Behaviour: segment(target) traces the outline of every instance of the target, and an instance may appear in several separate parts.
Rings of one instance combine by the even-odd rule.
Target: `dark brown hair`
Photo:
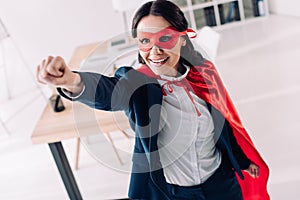
[[[161,16],[180,32],[188,29],[188,23],[183,13],[179,7],[171,1],[163,0],[157,0],[155,1],[151,1],[144,4],[137,10],[133,18],[132,23],[132,36],[134,39],[137,35],[136,30],[139,23],[142,18],[149,15],[157,16]],[[203,64],[204,58],[199,52],[195,50],[193,45],[188,36],[183,36],[186,41],[186,45],[181,48],[181,55],[180,62],[181,62],[190,66],[195,66]],[[138,58],[139,62],[145,64],[144,60],[142,58],[139,53]]]

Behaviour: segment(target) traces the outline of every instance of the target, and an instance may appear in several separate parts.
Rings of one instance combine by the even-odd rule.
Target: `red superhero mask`
[[[180,36],[186,35],[189,33],[193,33],[193,35],[189,37],[193,38],[196,37],[196,33],[193,29],[188,29],[185,31],[180,32],[175,29],[175,28],[170,26],[155,33],[151,32],[142,31],[138,31],[137,37],[138,39],[138,48],[142,51],[146,52],[151,50],[154,45],[160,48],[166,49],[170,49],[174,48],[177,43]]]

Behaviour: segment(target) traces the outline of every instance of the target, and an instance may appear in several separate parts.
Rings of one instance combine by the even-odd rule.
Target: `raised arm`
[[[130,89],[129,79],[127,78],[121,80],[123,75],[126,77],[128,76],[125,75],[127,70],[119,70],[123,71],[120,76],[109,77],[98,73],[90,72],[73,72],[66,64],[63,58],[59,57],[55,57],[49,56],[48,58],[43,60],[37,68],[37,79],[40,83],[45,84],[58,89],[58,92],[64,97],[70,100],[74,101],[78,101],[83,103],[93,108],[110,111],[123,110],[127,109],[129,105],[129,99],[132,94],[134,89]]]
[[[51,87],[61,87],[74,94],[80,93],[82,91],[83,87],[83,83],[82,83],[80,75],[71,71],[69,67],[65,63],[64,59],[58,56],[56,57],[48,56],[48,58],[43,60],[38,66],[37,69],[37,79],[40,83],[48,85]]]

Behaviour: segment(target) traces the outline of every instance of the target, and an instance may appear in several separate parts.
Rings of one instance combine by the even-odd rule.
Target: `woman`
[[[267,166],[253,145],[241,122],[230,98],[213,64],[201,56],[200,52],[196,52],[188,36],[195,32],[188,28],[188,24],[181,10],[173,3],[163,0],[158,0],[145,3],[135,14],[132,25],[132,36],[137,39],[139,51],[138,57],[141,64],[140,68],[136,70],[129,67],[122,67],[116,72],[114,77],[108,77],[100,74],[87,72],[71,72],[61,57],[49,57],[38,66],[37,77],[40,82],[57,87],[61,95],[70,100],[76,100],[94,108],[111,111],[124,110],[135,133],[135,144],[133,156],[133,164],[129,192],[129,197],[133,199],[189,199],[212,200],[257,199],[269,199],[266,187],[269,172]]]

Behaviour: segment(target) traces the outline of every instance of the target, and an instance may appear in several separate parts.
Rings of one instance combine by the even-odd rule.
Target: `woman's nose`
[[[163,51],[159,46],[155,45],[151,48],[150,52],[157,55],[158,54],[164,53],[163,52]]]

